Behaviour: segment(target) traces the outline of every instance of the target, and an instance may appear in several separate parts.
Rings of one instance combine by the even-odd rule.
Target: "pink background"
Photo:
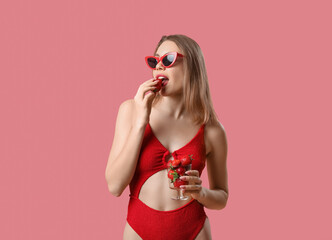
[[[210,218],[213,239],[246,239],[332,239],[331,146],[332,123],[331,104],[332,22],[330,1],[203,1],[143,1],[67,0],[55,1],[33,0],[13,0],[0,2],[1,43],[0,48],[0,102],[1,106],[0,143],[1,162],[0,175],[0,239],[17,240],[61,239],[66,240],[121,239],[127,212],[129,188],[118,199],[108,192],[104,174],[113,136],[118,107],[125,100],[134,97],[140,83],[149,79],[152,74],[144,62],[144,56],[151,54],[162,35],[184,34],[196,40],[204,53],[215,110],[226,130],[229,145],[228,166],[230,197],[224,210],[205,210]],[[208,187],[205,169],[202,186]]]

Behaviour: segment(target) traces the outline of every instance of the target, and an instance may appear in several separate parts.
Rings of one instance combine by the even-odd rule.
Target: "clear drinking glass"
[[[188,200],[189,198],[188,196],[184,196],[184,192],[185,190],[180,188],[181,185],[188,185],[189,183],[188,181],[184,181],[179,179],[179,178],[174,182],[169,178],[168,177],[169,183],[169,187],[172,189],[177,191],[177,194],[174,198],[173,195],[171,198],[175,200]],[[178,177],[183,176],[189,176],[183,172],[190,170],[191,170],[192,164],[188,164],[190,165],[182,166],[185,170],[186,171],[179,171],[175,170],[179,168],[168,168],[167,172],[169,175],[170,171],[177,171],[177,173]]]

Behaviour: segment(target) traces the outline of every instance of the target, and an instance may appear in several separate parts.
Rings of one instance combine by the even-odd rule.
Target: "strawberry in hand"
[[[179,188],[180,188],[181,185],[186,185],[189,183],[180,179],[175,179],[177,180],[173,183],[174,185],[174,187]]]
[[[179,176],[183,176],[185,173],[186,169],[183,167],[179,167],[174,170],[178,173]]]
[[[173,182],[177,179],[179,178],[179,176],[177,172],[173,170],[169,170],[168,174],[168,178],[171,179],[172,183]]]
[[[156,89],[153,90],[154,94],[155,93],[159,91],[160,91],[160,90],[162,87],[162,80],[160,79],[156,79],[153,81],[158,81],[157,86],[156,84]]]
[[[173,168],[176,168],[180,166],[181,165],[181,161],[179,159],[175,159],[171,161],[171,164]]]
[[[192,159],[193,154],[191,155],[187,155],[182,158],[181,159],[181,164],[184,166],[186,166],[192,163],[193,157]]]

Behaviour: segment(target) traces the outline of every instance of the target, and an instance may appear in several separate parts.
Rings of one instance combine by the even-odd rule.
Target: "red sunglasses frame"
[[[145,61],[149,68],[153,69],[157,69],[156,68],[152,68],[148,63],[148,59],[151,58],[152,58],[156,59],[157,63],[157,64],[161,61],[162,66],[166,67],[164,68],[168,68],[171,67],[176,61],[178,56],[179,57],[183,57],[185,56],[177,52],[169,52],[160,57],[152,56],[147,56],[145,57]],[[170,55],[173,54],[175,55],[174,61],[168,66],[165,66],[162,61],[166,56]]]

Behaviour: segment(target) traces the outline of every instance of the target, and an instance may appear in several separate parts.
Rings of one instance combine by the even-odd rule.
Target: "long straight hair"
[[[185,109],[192,117],[195,124],[206,124],[209,122],[215,122],[219,120],[214,110],[211,98],[208,81],[207,73],[203,54],[199,45],[192,39],[184,35],[177,34],[175,35],[164,35],[158,43],[154,52],[155,55],[160,45],[167,40],[173,41],[182,51],[185,56],[183,59],[184,67],[184,74],[185,82],[183,90]],[[159,102],[161,98],[159,91],[152,102],[153,106]]]

